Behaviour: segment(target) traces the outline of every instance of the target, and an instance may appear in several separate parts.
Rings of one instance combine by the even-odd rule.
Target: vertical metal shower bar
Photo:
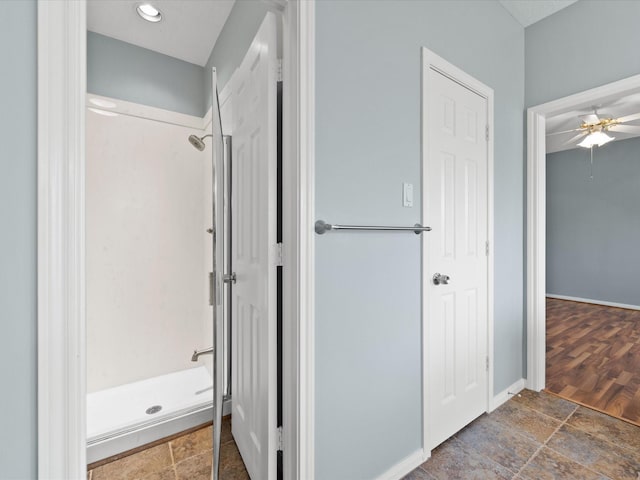
[[[232,184],[231,180],[232,170],[232,160],[231,156],[232,138],[230,135],[223,135],[224,153],[223,151],[224,171],[224,191],[222,194],[224,205],[225,244],[224,253],[224,267],[223,272],[233,272],[233,266],[231,263],[232,254],[231,229],[232,222],[231,197]],[[223,350],[225,357],[226,374],[224,380],[223,401],[230,400],[232,392],[231,387],[232,363],[231,365],[232,354],[231,335],[232,295],[233,283],[225,283],[223,288],[226,288],[225,296],[224,321],[225,348]]]

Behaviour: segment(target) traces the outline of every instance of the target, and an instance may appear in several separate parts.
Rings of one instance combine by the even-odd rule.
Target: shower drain
[[[146,410],[146,414],[151,415],[156,413],[162,410],[162,406],[158,405],[155,405],[150,407]]]

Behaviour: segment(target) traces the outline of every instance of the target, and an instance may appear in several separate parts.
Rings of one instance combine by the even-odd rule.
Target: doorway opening
[[[634,328],[640,301],[634,286],[635,271],[640,267],[640,258],[634,252],[640,233],[636,216],[638,198],[636,186],[640,178],[640,166],[637,162],[639,125],[634,125],[640,118],[639,93],[596,100],[594,104],[547,117],[546,122],[546,304],[546,368],[546,391],[638,424],[640,417],[633,406],[633,400],[640,381],[634,359],[636,351],[633,339],[640,336],[640,331]],[[594,138],[605,143],[587,144]]]
[[[630,307],[623,301],[607,301],[605,291],[600,286],[597,293],[586,283],[604,279],[608,273],[608,265],[598,265],[598,258],[606,253],[604,243],[597,253],[588,253],[572,271],[591,269],[591,273],[582,272],[580,281],[568,285],[555,270],[557,262],[569,262],[587,246],[576,236],[571,242],[547,247],[547,242],[564,233],[557,223],[558,210],[548,215],[548,210],[557,200],[557,182],[564,178],[559,168],[567,168],[571,163],[571,152],[560,152],[546,159],[547,147],[546,136],[554,120],[572,112],[593,111],[594,106],[602,105],[602,114],[609,107],[615,110],[615,102],[640,93],[640,75],[626,79],[528,109],[527,268],[527,345],[528,357],[527,387],[538,391],[547,388],[571,400],[610,413],[617,409],[620,419],[626,407],[621,400],[628,395],[633,383],[632,375],[624,373],[626,368],[620,361],[626,355],[624,342],[619,338],[621,345],[606,345],[607,338],[589,340],[589,336],[598,332],[616,343],[615,335],[625,329],[619,325],[607,324],[607,318],[618,321],[623,312],[612,307]],[[613,173],[613,162],[605,163],[606,156],[623,147],[625,142],[636,141],[632,139],[593,149],[594,167],[591,175],[589,151],[582,151],[582,162],[572,164],[575,171],[566,172],[589,202],[594,200],[594,190]],[[566,210],[575,199],[568,198],[572,185],[565,185],[562,190],[564,204],[559,208]],[[561,155],[569,160],[563,165],[548,165],[547,161],[558,160]],[[557,375],[566,376],[564,388],[558,388]],[[598,233],[577,232],[588,239],[597,238]],[[614,288],[610,295],[624,295],[624,288]],[[619,184],[617,190],[624,190],[624,185]],[[554,197],[547,197],[548,188]],[[570,348],[571,352],[563,352],[565,347]],[[594,220],[590,228],[597,228]],[[592,365],[594,361],[599,364],[597,368]],[[552,348],[547,357],[547,348]],[[553,259],[554,265],[547,263]]]
[[[225,32],[240,27],[232,23],[247,7],[233,7],[201,73],[206,77],[211,63],[211,110],[202,118],[151,109],[162,120],[143,118],[149,108],[140,103],[116,109],[122,98],[90,97],[87,112],[86,238],[87,286],[87,424],[88,464],[123,455],[199,425],[212,420],[214,479],[229,466],[219,463],[239,452],[251,478],[276,478],[278,446],[275,442],[277,403],[282,399],[277,384],[278,304],[277,270],[283,267],[276,257],[279,245],[278,200],[278,118],[277,74],[282,22],[262,4],[250,4],[263,18],[245,53],[224,61],[224,54],[236,46],[225,42]],[[165,57],[90,31],[88,65],[105,62],[103,49],[117,50],[121,57],[135,56],[141,63],[167,61]],[[135,66],[110,78],[112,90],[100,86],[95,67],[88,70],[89,93],[115,92],[120,82]],[[231,453],[221,452],[223,401],[231,418]],[[184,64],[170,64],[166,72],[189,82]],[[88,9],[89,26],[98,30],[100,24],[90,2]],[[226,133],[218,94],[224,80],[225,107]],[[203,125],[201,131],[187,129],[179,122]],[[146,86],[161,80],[155,74],[140,83]],[[96,468],[95,473],[116,468],[114,462]],[[231,69],[235,72],[227,79],[217,73]],[[115,8],[110,8],[104,15],[122,16]],[[166,5],[165,16],[178,15]]]

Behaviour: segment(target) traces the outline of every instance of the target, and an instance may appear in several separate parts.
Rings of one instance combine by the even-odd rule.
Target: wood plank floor
[[[547,298],[546,390],[550,392],[640,426],[640,311]]]

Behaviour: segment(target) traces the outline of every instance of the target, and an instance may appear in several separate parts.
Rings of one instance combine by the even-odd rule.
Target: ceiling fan
[[[579,117],[581,121],[579,128],[558,132],[549,133],[548,136],[564,134],[572,132],[579,132],[578,134],[563,143],[563,145],[568,145],[584,137],[584,139],[576,145],[586,148],[599,147],[615,139],[607,134],[607,132],[617,132],[635,134],[640,134],[640,125],[624,125],[635,120],[640,120],[640,112],[616,118],[605,114],[598,114],[597,109],[594,107],[594,113]]]

